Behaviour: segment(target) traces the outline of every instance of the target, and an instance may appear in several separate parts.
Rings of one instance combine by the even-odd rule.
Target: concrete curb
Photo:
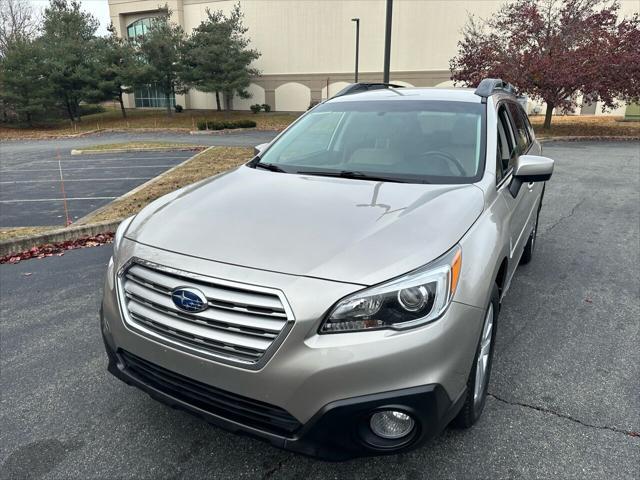
[[[193,130],[189,131],[189,134],[194,136],[203,135],[224,135],[229,134],[233,132],[240,132],[253,131],[260,130],[255,127],[250,128],[240,128],[232,129],[210,130]]]
[[[116,153],[150,152],[182,151],[200,151],[206,149],[206,146],[185,146],[181,147],[167,147],[131,148],[110,149],[98,150],[83,150],[71,149],[71,155],[93,154]]]
[[[90,218],[108,209],[114,203],[127,198],[135,194],[150,185],[163,178],[175,170],[181,167],[189,162],[199,155],[217,147],[213,146],[207,148],[206,148],[166,171],[129,191],[105,205],[77,220],[75,223],[80,224]]]
[[[51,231],[42,234],[0,241],[0,258],[12,254],[16,254],[44,244],[59,243],[71,240],[77,240],[84,237],[94,236],[102,233],[115,232],[118,226],[123,219],[117,219],[119,220],[102,222],[86,225],[72,226]]]

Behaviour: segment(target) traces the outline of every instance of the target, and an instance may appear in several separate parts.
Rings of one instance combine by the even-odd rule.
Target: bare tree
[[[39,27],[38,15],[34,11],[32,7],[27,0],[0,0],[0,56],[4,56],[10,43],[17,39],[30,39],[34,37],[38,31]]]

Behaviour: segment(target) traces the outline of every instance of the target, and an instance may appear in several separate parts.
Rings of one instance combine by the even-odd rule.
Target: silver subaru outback
[[[186,410],[224,428],[261,438],[279,447],[329,459],[391,453],[414,448],[440,433],[450,422],[466,428],[477,422],[485,404],[500,305],[518,265],[532,260],[545,183],[552,175],[553,161],[543,157],[527,116],[507,83],[486,78],[476,90],[401,88],[388,84],[355,84],[306,113],[269,144],[256,147],[256,156],[245,165],[164,196],[119,225],[106,278],[100,321],[111,373],[162,402]]]

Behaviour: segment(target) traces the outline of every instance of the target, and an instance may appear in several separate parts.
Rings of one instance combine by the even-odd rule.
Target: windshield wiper
[[[287,173],[282,168],[276,165],[269,163],[258,162],[254,164],[254,168],[262,168],[271,171],[276,172]]]
[[[358,171],[343,170],[339,171],[324,171],[321,170],[317,171],[298,171],[294,173],[305,175],[312,175],[334,177],[356,179],[378,181],[402,183],[407,183],[406,181],[398,178],[383,176],[377,176]]]

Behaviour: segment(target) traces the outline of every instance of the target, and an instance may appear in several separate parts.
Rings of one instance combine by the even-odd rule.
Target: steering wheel
[[[461,176],[467,176],[466,172],[462,164],[452,155],[446,152],[435,150],[431,150],[421,154],[421,157],[436,157],[447,161],[455,166]]]

